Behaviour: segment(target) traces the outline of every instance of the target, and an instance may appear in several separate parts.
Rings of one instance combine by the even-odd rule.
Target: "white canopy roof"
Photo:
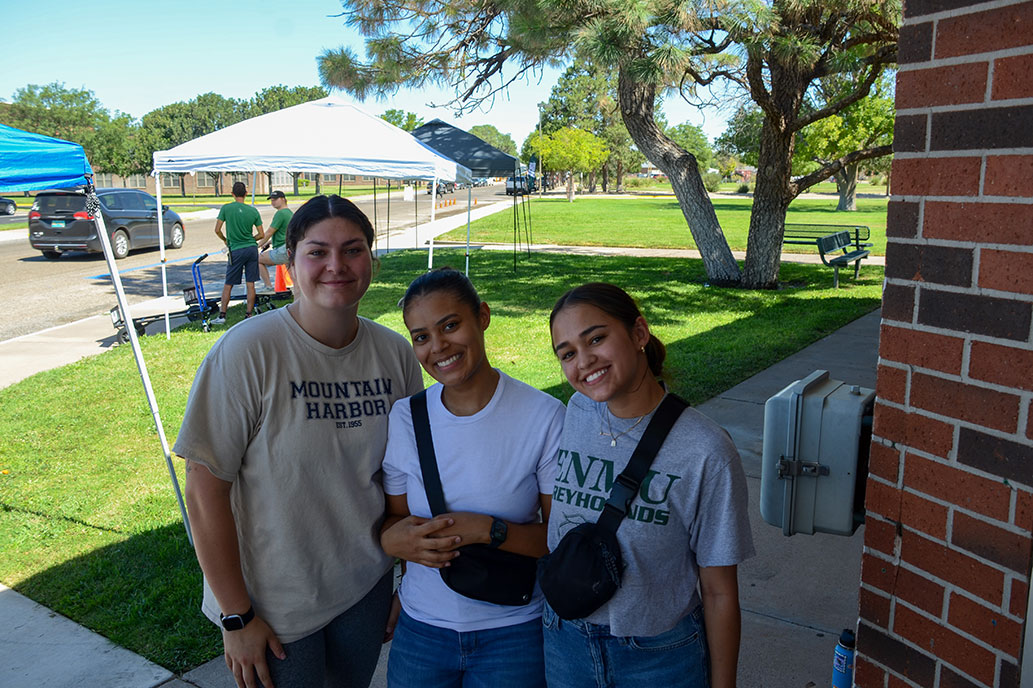
[[[252,118],[153,155],[154,170],[167,172],[216,171],[287,171],[361,175],[392,179],[413,179],[457,181],[471,181],[468,169],[441,155],[401,129],[340,98],[331,96]]]

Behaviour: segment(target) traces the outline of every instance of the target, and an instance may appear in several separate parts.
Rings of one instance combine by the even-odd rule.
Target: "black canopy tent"
[[[506,153],[475,136],[437,118],[410,132],[413,136],[426,145],[446,157],[469,169],[473,177],[515,176],[520,176],[520,162],[518,158]],[[516,184],[514,184],[514,254],[516,253],[518,240],[518,219]],[[468,211],[466,265],[466,271],[469,272],[469,246],[471,193],[468,189]],[[428,267],[430,267],[433,255],[433,240],[432,238]],[[528,221],[526,204],[521,204],[525,206],[525,235],[527,231]],[[528,249],[531,240],[527,237]]]
[[[472,176],[486,177],[509,175],[519,167],[519,160],[478,138],[439,119],[435,119],[410,132],[414,137],[443,155],[470,169]]]

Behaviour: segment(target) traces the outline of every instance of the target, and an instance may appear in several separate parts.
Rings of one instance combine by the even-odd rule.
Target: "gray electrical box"
[[[769,524],[781,527],[784,535],[821,532],[851,536],[864,519],[864,491],[868,470],[874,390],[830,379],[828,371],[817,370],[802,380],[794,382],[769,399],[765,405],[760,506],[762,516]]]

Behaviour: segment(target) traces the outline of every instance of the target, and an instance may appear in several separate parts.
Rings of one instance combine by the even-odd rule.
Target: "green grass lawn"
[[[553,197],[542,199],[535,197],[530,205],[534,243],[593,246],[617,246],[688,249],[696,247],[677,201],[672,198],[581,198],[569,203],[565,198]],[[828,199],[799,199],[791,204],[786,218],[787,222],[815,224],[859,224],[871,227],[872,254],[884,256],[887,200],[881,199],[857,199],[858,210],[851,212],[836,211],[836,198]],[[727,197],[712,200],[718,219],[732,250],[745,250],[752,202],[751,198]],[[513,242],[513,213],[501,212],[471,223],[471,242]],[[439,237],[446,241],[466,241],[466,226]],[[783,248],[790,252],[817,252],[807,246],[790,245]]]
[[[0,582],[173,671],[183,672],[220,654],[220,633],[200,614],[201,575],[187,541],[130,348],[124,346],[58,369],[38,374],[0,391]],[[673,389],[695,404],[709,398],[879,306],[882,271],[866,266],[859,281],[845,280],[842,289],[831,289],[831,272],[823,266],[787,264],[782,267],[783,288],[772,292],[708,288],[700,260],[522,254],[514,273],[512,253],[481,251],[472,255],[471,276],[494,313],[487,335],[491,363],[564,401],[571,393],[550,350],[547,315],[556,298],[571,285],[592,279],[620,283],[639,299],[655,332],[668,346],[667,376]],[[205,334],[192,324],[166,340],[162,335],[141,339],[169,443],[175,442],[194,372],[222,330]],[[402,252],[386,256],[362,306],[361,314],[401,331],[402,321],[397,302],[408,282],[425,270],[425,252]],[[463,265],[463,255],[454,249],[438,251],[435,265]],[[237,306],[230,313],[232,323],[243,315]],[[182,461],[175,461],[182,480]]]

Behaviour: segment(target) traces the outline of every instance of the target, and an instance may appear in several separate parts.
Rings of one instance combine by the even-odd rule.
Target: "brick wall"
[[[1028,593],[1033,522],[1033,215],[1033,5],[1032,1],[906,0],[900,39],[893,197],[889,205],[887,261],[873,444],[867,495],[867,517],[861,583],[856,684],[864,688],[906,686],[1018,686]]]

